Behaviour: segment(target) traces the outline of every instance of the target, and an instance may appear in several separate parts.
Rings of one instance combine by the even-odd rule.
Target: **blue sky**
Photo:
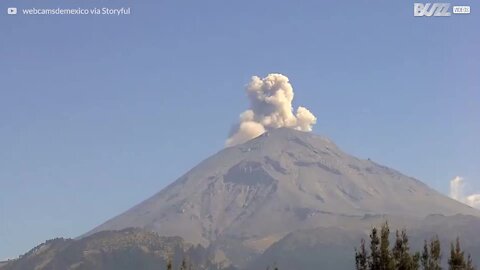
[[[224,1],[18,1],[8,0],[0,2],[0,212],[0,259],[17,256],[47,239],[59,236],[76,237],[155,193],[199,162],[222,148],[231,126],[248,105],[243,88],[251,76],[279,72],[288,76],[295,90],[294,106],[306,106],[319,118],[313,132],[330,137],[345,151],[364,158],[369,158],[420,179],[441,192],[447,194],[449,180],[458,175],[465,177],[471,193],[480,191],[480,51],[480,3],[472,1],[454,1],[453,4],[470,4],[473,14],[439,18],[413,18],[413,1]],[[5,9],[10,6],[21,8],[39,7],[132,7],[131,16],[8,16]]]

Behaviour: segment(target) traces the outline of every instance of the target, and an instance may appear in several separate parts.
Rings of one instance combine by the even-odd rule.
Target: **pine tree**
[[[362,237],[361,241],[360,250],[355,249],[355,255],[356,269],[359,270],[367,270],[368,268],[368,255],[365,246],[365,241]]]
[[[420,252],[416,252],[411,258],[410,263],[411,261],[410,268],[408,268],[412,270],[416,270],[420,269],[420,260],[421,256]]]
[[[273,266],[273,270],[279,270],[279,269],[276,265],[276,263],[274,263]],[[269,264],[266,269],[266,270],[270,270],[271,269]]]
[[[389,227],[388,222],[385,222],[382,226],[380,236],[380,269],[385,270],[392,270],[396,267],[395,266],[390,249],[390,245],[389,241],[390,231]]]
[[[441,246],[440,241],[437,234],[431,241],[430,244],[430,255],[429,266],[429,270],[440,270],[442,269],[441,264],[441,257],[442,259],[441,250]]]
[[[470,254],[468,254],[467,262],[466,263],[466,268],[464,269],[469,270],[475,270],[475,267],[474,267],[472,259]]]
[[[187,263],[185,258],[183,258],[181,265],[180,270],[187,270]]]
[[[398,269],[402,259],[404,250],[403,243],[402,239],[400,235],[400,233],[397,229],[395,236],[396,236],[394,245],[392,249],[393,258],[395,262],[396,268],[397,269]]]
[[[423,251],[421,257],[421,261],[422,269],[425,270],[431,270],[429,264],[431,259],[430,258],[430,254],[428,246],[428,243],[426,239],[424,242],[424,244]]]
[[[395,263],[395,268],[399,270],[407,270],[414,269],[418,268],[418,264],[419,262],[420,256],[414,258],[409,254],[409,250],[408,237],[405,230],[402,230],[400,233],[397,229],[396,234],[396,240],[392,252]]]
[[[455,245],[451,242],[451,248],[450,257],[448,261],[449,266],[449,270],[461,270],[465,269],[466,265],[466,264],[464,256],[464,252],[461,250],[459,238],[457,237]]]
[[[377,229],[374,227],[370,236],[370,247],[369,266],[369,270],[380,270],[381,268],[380,252],[379,249],[380,240],[377,234]]]
[[[425,240],[423,250],[423,252],[410,253],[409,242],[408,236],[406,230],[396,231],[396,237],[395,242],[391,251],[389,249],[389,229],[387,222],[381,228],[379,239],[377,228],[373,227],[370,236],[370,254],[366,251],[364,238],[361,241],[360,249],[355,248],[355,261],[357,270],[417,270],[421,268],[424,270],[442,270],[441,263],[442,254],[440,241],[438,236],[433,237],[429,242]],[[448,260],[449,270],[475,270],[470,253],[466,260],[464,253],[461,248],[459,239],[457,238],[455,243],[451,243],[450,257]]]
[[[440,242],[437,235],[435,237],[431,239],[430,244],[429,242],[425,240],[423,251],[420,258],[422,269],[427,270],[440,270],[442,269],[441,264],[441,247]]]

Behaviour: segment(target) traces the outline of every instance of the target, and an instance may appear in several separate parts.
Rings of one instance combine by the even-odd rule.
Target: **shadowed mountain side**
[[[353,243],[359,243],[364,234],[358,231],[350,231],[338,228],[333,228],[321,228],[298,231],[289,234],[266,250],[262,255],[247,267],[245,269],[257,270],[264,269],[273,262],[281,269],[301,269],[303,270],[318,269],[320,265],[322,269],[354,269],[354,260],[352,254],[354,254],[354,247]]]
[[[67,269],[86,270],[129,270],[133,269],[152,270],[166,269],[167,259],[173,259],[173,263],[178,266],[183,258],[188,258],[190,263],[195,265],[195,269],[216,269],[209,258],[207,250],[200,246],[195,246],[186,243],[179,237],[160,237],[155,233],[143,231],[139,229],[127,229],[120,231],[109,231],[101,232],[79,240],[65,239],[58,239],[50,240],[36,247],[17,260],[11,262],[1,268],[3,270],[23,270],[27,269],[46,270],[63,270]]]

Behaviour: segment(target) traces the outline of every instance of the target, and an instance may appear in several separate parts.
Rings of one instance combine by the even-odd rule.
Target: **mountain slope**
[[[458,215],[452,216],[432,215],[419,220],[383,215],[366,217],[361,220],[354,221],[355,228],[346,226],[341,223],[339,227],[319,228],[297,231],[291,233],[270,247],[260,256],[250,263],[246,269],[264,269],[273,262],[281,269],[291,269],[314,270],[321,264],[323,269],[353,269],[355,264],[354,253],[354,247],[359,247],[361,237],[368,242],[370,229],[372,225],[379,227],[386,221],[397,226],[391,226],[391,246],[392,244],[395,230],[407,229],[411,251],[423,251],[424,240],[429,240],[437,234],[442,244],[443,264],[446,270],[451,243],[455,241],[456,237],[460,238],[463,250],[472,255],[473,260],[476,265],[480,265],[480,236],[477,231],[480,226],[480,218],[470,216]]]
[[[200,246],[196,247],[186,243],[179,237],[160,237],[155,233],[129,228],[121,231],[104,231],[79,240],[67,239],[60,238],[47,241],[27,253],[20,258],[10,262],[0,269],[5,270],[23,270],[27,269],[44,270],[63,270],[67,269],[86,270],[128,270],[133,269],[151,270],[166,269],[167,260],[172,259],[174,264],[178,266],[183,258],[188,258],[191,263],[195,265],[197,269],[216,269],[211,265],[207,250]]]
[[[129,227],[139,227],[167,236],[180,236],[190,242],[216,246],[233,263],[242,265],[289,233],[296,230],[335,226],[343,222],[360,219],[367,215],[385,214],[420,219],[432,214],[452,215],[459,214],[480,216],[479,211],[451,199],[433,190],[417,180],[369,160],[363,160],[346,154],[328,139],[311,134],[284,128],[280,128],[264,134],[244,144],[225,149],[207,159],[154,196],[91,231],[87,235],[104,230],[117,230]]]

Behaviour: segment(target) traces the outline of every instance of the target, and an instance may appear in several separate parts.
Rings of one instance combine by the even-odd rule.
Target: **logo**
[[[450,7],[450,3],[414,3],[414,16],[418,17],[427,16],[427,17],[434,16],[446,17],[451,16],[451,12],[449,11]]]
[[[470,6],[454,6],[453,9],[453,13],[456,14],[470,14]]]
[[[12,8],[7,8],[7,14],[12,15],[16,15],[17,13],[17,8],[11,7]]]

